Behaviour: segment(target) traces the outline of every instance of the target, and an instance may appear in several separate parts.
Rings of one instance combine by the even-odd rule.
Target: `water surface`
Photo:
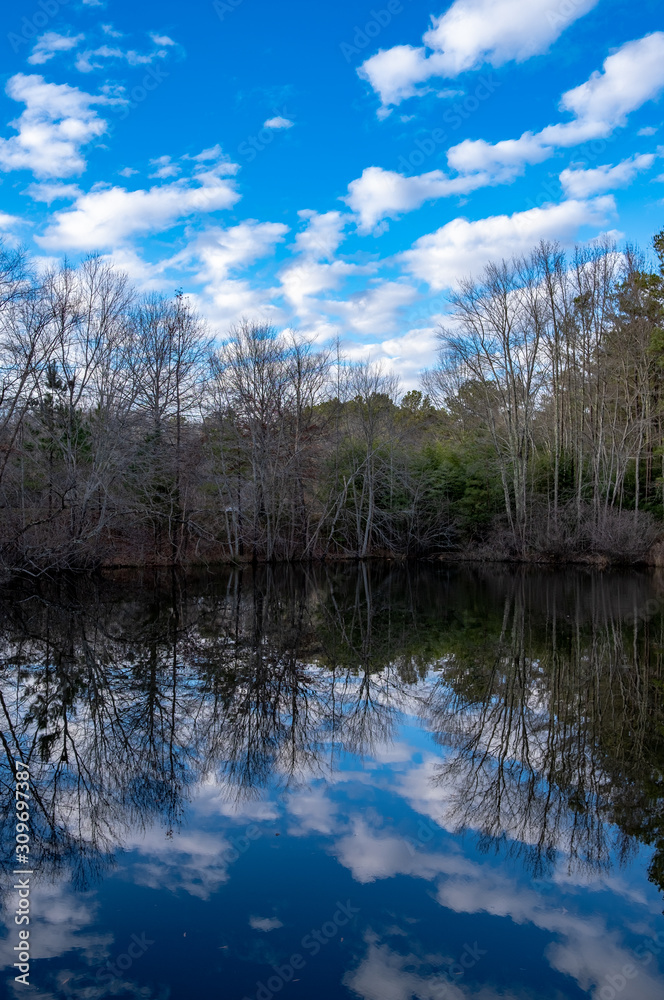
[[[14,810],[2,812],[3,887],[2,988],[6,997],[163,998],[431,1000],[617,997],[644,1000],[664,997],[664,623],[661,612],[664,581],[647,573],[552,572],[375,565],[233,572],[192,577],[115,574],[102,580],[67,579],[13,587],[0,601],[2,794],[13,801],[12,755],[28,761],[32,781],[30,989],[14,982]]]

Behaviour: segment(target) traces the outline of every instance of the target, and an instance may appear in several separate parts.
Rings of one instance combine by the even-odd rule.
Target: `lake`
[[[548,571],[502,567],[391,564],[248,569],[199,575],[115,573],[18,584],[0,594],[3,885],[2,990],[6,997],[157,998],[426,1000],[580,998],[647,1000],[664,997],[664,578],[653,572]],[[18,862],[13,759],[19,759],[29,801],[28,862]],[[29,987],[15,980],[27,963]],[[14,922],[29,907],[29,925]]]

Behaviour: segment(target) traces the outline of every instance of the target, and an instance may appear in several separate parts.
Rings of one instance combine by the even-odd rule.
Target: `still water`
[[[647,573],[554,572],[371,565],[230,572],[212,577],[109,575],[102,580],[60,579],[0,594],[0,727],[2,731],[2,995],[11,998],[221,998],[231,1000],[413,1000],[583,998],[653,1000],[664,996],[664,579]],[[13,757],[26,762],[30,777],[30,875],[16,875]],[[29,880],[29,987],[15,981],[19,925],[19,879]]]

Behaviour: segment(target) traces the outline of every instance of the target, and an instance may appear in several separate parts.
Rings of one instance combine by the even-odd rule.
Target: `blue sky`
[[[8,242],[24,244],[45,264],[98,251],[126,270],[139,289],[169,292],[182,286],[220,337],[242,316],[293,327],[322,343],[340,336],[349,357],[382,360],[410,386],[434,358],[436,329],[456,280],[492,259],[524,252],[541,238],[572,245],[606,232],[645,246],[664,223],[663,105],[664,75],[664,12],[655,0],[458,0],[450,5],[408,0],[322,4],[259,0],[145,0],[19,0],[4,14],[0,140],[0,226]]]

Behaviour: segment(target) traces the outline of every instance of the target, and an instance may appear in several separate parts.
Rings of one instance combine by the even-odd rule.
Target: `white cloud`
[[[605,123],[611,127],[625,123],[627,114],[657,96],[664,86],[664,32],[656,32],[627,43],[605,60],[602,72],[597,71],[584,83],[564,94],[561,100],[561,108],[571,112],[579,119],[585,122]]]
[[[407,283],[391,281],[382,281],[377,285],[349,295],[340,301],[328,300],[325,304],[326,311],[342,317],[346,328],[362,335],[378,335],[396,328],[405,307],[411,305],[417,297],[416,289]]]
[[[296,251],[316,260],[324,259],[331,260],[343,239],[343,231],[350,217],[337,211],[330,211],[326,213],[320,214],[312,210],[299,210],[298,216],[307,222],[306,228],[295,237],[295,247]]]
[[[548,49],[566,27],[593,8],[599,0],[576,0],[569,12],[564,15],[553,8],[550,0],[456,0],[444,14],[432,19],[432,25],[423,37],[424,46],[400,45],[388,50],[382,50],[364,62],[358,71],[380,97],[384,108],[401,103],[405,99],[423,91],[420,86],[434,76],[452,78],[463,72],[488,64],[498,67],[512,60],[521,62]]]
[[[217,144],[214,146],[203,150],[199,153],[189,158],[197,162],[204,162],[218,160],[222,155],[222,150],[221,145]]]
[[[263,918],[255,916],[251,916],[249,919],[249,924],[253,929],[267,932],[284,926],[282,921],[277,918]]]
[[[384,170],[380,167],[372,166],[365,169],[360,177],[352,181],[348,187],[348,195],[343,199],[358,216],[360,232],[370,232],[384,218],[396,218],[400,215],[418,208],[427,201],[457,193],[465,193],[490,181],[489,176],[459,177],[451,178],[438,169],[424,174],[407,177],[397,172]]]
[[[528,252],[540,240],[559,241],[565,243],[573,242],[582,226],[602,226],[614,212],[615,206],[612,196],[606,195],[589,201],[569,200],[556,205],[532,209],[511,215],[500,215],[472,221],[462,218],[454,219],[436,231],[417,240],[411,249],[401,254],[400,258],[406,270],[438,290],[451,287],[462,277],[479,271],[487,262]]]
[[[421,372],[435,363],[440,345],[438,338],[438,325],[410,329],[404,334],[381,340],[344,343],[344,352],[352,361],[367,360],[384,363],[390,370],[398,372],[402,386],[405,391],[420,387]],[[438,320],[442,321],[442,316],[430,316],[430,322],[436,324]]]
[[[395,832],[379,832],[374,829],[358,815],[351,817],[351,831],[337,840],[332,849],[340,864],[349,869],[357,882],[364,884],[401,874],[432,881],[441,874],[469,877],[474,871],[474,864],[452,848],[436,853],[418,849],[414,850],[406,839]]]
[[[42,183],[34,183],[28,186],[26,192],[34,201],[43,202],[49,205],[56,200],[71,200],[80,196],[81,192],[80,188],[76,185],[57,182],[51,183],[44,182]]]
[[[595,71],[586,82],[562,94],[560,108],[575,115],[574,121],[547,126],[538,133],[526,132],[518,139],[491,144],[483,140],[465,140],[448,151],[448,162],[454,169],[465,172],[484,170],[497,180],[508,180],[522,172],[524,165],[540,162],[551,156],[556,147],[566,148],[594,139],[605,138],[616,128],[626,125],[627,115],[658,96],[664,87],[664,32],[657,32],[627,43],[604,61],[602,71]]]
[[[584,198],[620,187],[627,186],[639,172],[650,168],[655,159],[654,154],[642,154],[627,159],[614,166],[609,164],[589,169],[571,167],[561,171],[560,180],[567,198]]]
[[[173,163],[169,155],[164,155],[150,160],[150,165],[154,167],[155,171],[149,175],[150,177],[164,179],[176,176],[182,171],[178,164]]]
[[[49,31],[40,36],[37,40],[31,54],[28,58],[28,62],[34,65],[43,64],[53,58],[57,53],[69,51],[77,46],[85,37],[82,33],[75,36],[63,35],[53,31]]]
[[[118,175],[128,178],[137,174],[139,172],[135,168],[129,167],[124,167],[118,171]]]
[[[204,900],[209,899],[229,877],[233,847],[232,842],[217,832],[213,833],[195,829],[179,833],[177,837],[171,839],[166,837],[162,829],[152,826],[146,830],[132,829],[124,844],[126,850],[136,849],[141,855],[134,868],[136,884],[152,888],[167,889],[173,892],[186,892],[192,896]]]
[[[469,173],[481,171],[496,179],[510,180],[521,173],[525,164],[539,163],[551,155],[552,149],[543,146],[539,138],[530,132],[526,132],[517,140],[502,140],[492,145],[484,140],[465,140],[448,150],[448,162],[451,167],[462,173]]]
[[[627,43],[605,60],[602,71],[593,73],[587,81],[562,95],[560,107],[576,116],[574,121],[547,126],[538,133],[526,132],[517,139],[507,139],[492,144],[482,139],[476,140],[467,139],[448,150],[447,161],[455,176],[437,169],[421,175],[407,176],[375,166],[366,168],[361,176],[350,183],[345,201],[358,217],[360,232],[371,232],[383,219],[393,218],[420,207],[427,201],[452,195],[465,194],[485,186],[510,182],[523,173],[527,165],[539,163],[549,158],[557,147],[568,147],[595,138],[606,137],[616,128],[625,124],[627,114],[656,96],[664,87],[664,33],[658,32]],[[628,168],[619,166],[612,175],[601,177],[601,167],[593,178],[590,174],[585,177],[587,187],[569,190],[577,198],[618,186]],[[401,59],[403,46],[380,55],[388,58]],[[640,158],[634,170],[645,169],[646,162]],[[581,177],[570,178],[570,183],[583,184]]]
[[[9,79],[6,89],[8,97],[27,106],[19,117],[9,124],[19,133],[7,139],[0,137],[0,170],[29,169],[39,178],[61,178],[81,173],[86,165],[80,149],[106,132],[107,124],[92,106],[96,104],[108,105],[122,103],[120,99],[106,96],[94,96],[71,86],[47,83],[42,76],[19,73]]]
[[[290,836],[307,836],[313,832],[328,835],[334,834],[338,826],[337,806],[329,795],[329,786],[317,783],[311,785],[303,790],[292,794],[288,797],[287,804],[288,813],[296,820],[289,827],[288,832]]]
[[[19,217],[11,215],[0,210],[0,228],[4,229],[8,228],[21,221]]]
[[[362,64],[357,73],[371,84],[373,90],[381,97],[382,107],[378,117],[386,117],[390,105],[398,105],[405,99],[428,92],[428,89],[422,89],[419,85],[434,75],[434,60],[428,59],[424,48],[416,48],[410,45],[399,45],[389,49],[380,51]]]
[[[343,983],[355,995],[367,1000],[434,1000],[439,997],[449,1000],[467,1000],[468,994],[447,978],[419,968],[426,963],[414,954],[403,955],[374,940],[369,940],[367,952],[358,966],[344,975]],[[485,996],[485,1000],[490,1000],[490,996]]]
[[[225,229],[219,228],[209,229],[199,237],[192,251],[200,262],[199,280],[207,282],[214,286],[217,282],[225,280],[233,270],[238,270],[269,254],[273,253],[275,245],[283,240],[289,228],[281,223],[261,223],[254,220],[247,220],[235,226]]]
[[[104,44],[94,49],[89,49],[79,53],[75,65],[80,72],[87,73],[103,68],[105,61],[116,60],[124,61],[130,66],[134,67],[148,65],[167,57],[171,48],[175,47],[176,43],[169,37],[150,33],[150,38],[156,47],[149,52],[140,52],[135,49],[122,49],[118,45],[112,46]],[[117,38],[117,33],[106,32]]]
[[[64,882],[44,881],[33,885],[31,893],[34,917],[31,913],[30,936],[31,949],[35,960],[46,960],[63,956],[74,951],[78,952],[80,957],[99,962],[108,956],[114,935],[106,931],[92,930],[98,916],[98,901],[94,892],[81,894]],[[8,914],[2,920],[8,932],[0,941],[0,969],[11,969],[16,959],[16,954],[13,949],[16,926],[13,917]],[[37,995],[33,988],[33,995]]]
[[[280,280],[285,298],[301,319],[312,323],[320,314],[320,303],[313,299],[322,292],[327,292],[337,288],[344,278],[361,270],[357,265],[340,260],[335,260],[329,263],[303,258],[302,260],[286,267],[280,274]]]
[[[292,121],[279,115],[269,119],[264,122],[263,127],[275,130],[291,128],[294,124]]]
[[[223,164],[213,169],[196,174],[194,178],[132,191],[116,186],[93,190],[79,197],[72,208],[56,212],[43,236],[36,239],[43,248],[59,250],[66,249],[91,250],[114,247],[137,235],[164,231],[194,214],[205,214],[232,207],[240,199],[233,183],[223,173],[234,173],[237,168],[232,164]]]
[[[650,137],[656,134],[658,130],[657,128],[652,126],[647,126],[649,127],[644,127],[638,130],[637,135],[641,137]]]
[[[203,294],[200,299],[199,308],[213,322],[221,326],[229,326],[245,316],[259,317],[274,322],[282,318],[280,310],[271,302],[278,289],[257,287],[245,279],[233,276],[234,272],[240,271],[255,261],[272,254],[276,245],[284,240],[288,227],[281,223],[261,223],[254,220],[248,220],[227,229],[217,228],[210,229],[203,233],[187,251],[198,262],[197,281],[204,283]]]
[[[246,279],[229,278],[218,282],[213,286],[206,287],[205,294],[196,300],[196,306],[199,311],[216,329],[225,330],[246,317],[274,325],[283,325],[288,321],[283,312],[273,301],[279,289],[272,287],[260,287]]]
[[[176,43],[168,36],[157,34],[158,33],[151,32],[150,37],[155,44],[159,46],[166,46],[164,47],[175,46]]]
[[[129,246],[123,246],[115,249],[112,253],[105,255],[105,259],[116,268],[128,276],[133,286],[140,292],[172,292],[174,284],[173,278],[168,276],[169,270],[179,262],[179,254],[172,258],[162,258],[154,263],[148,261],[141,257],[137,250]]]

